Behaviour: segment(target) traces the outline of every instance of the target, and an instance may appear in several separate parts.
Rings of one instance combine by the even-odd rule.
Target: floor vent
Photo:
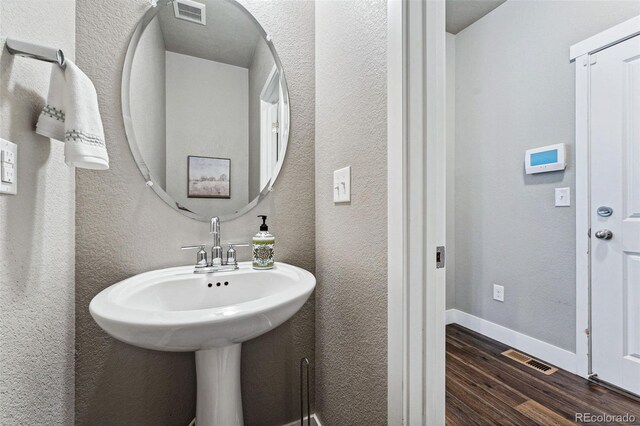
[[[501,354],[505,356],[529,367],[541,372],[546,375],[550,375],[559,370],[554,367],[548,365],[538,360],[532,358],[520,352],[510,349]]]

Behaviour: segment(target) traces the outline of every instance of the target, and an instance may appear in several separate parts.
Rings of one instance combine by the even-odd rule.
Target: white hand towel
[[[64,70],[57,65],[52,67],[50,80],[49,93],[46,105],[40,114],[36,128],[37,133],[44,136],[64,142],[65,128],[65,116],[63,102],[63,96],[65,84],[65,77]]]
[[[89,169],[104,170],[109,168],[109,160],[106,148],[104,132],[99,110],[97,94],[94,86],[90,79],[72,62],[66,60],[65,76],[66,82],[64,94],[65,117],[65,160],[68,165]]]
[[[99,111],[97,95],[93,83],[73,62],[66,60],[64,71],[54,64],[49,92],[48,104],[40,115],[36,131],[40,134],[60,140],[65,141],[65,162],[70,166],[89,169],[104,170],[109,168],[109,162],[102,123]],[[58,118],[62,118],[64,125],[64,132],[60,136],[59,124],[52,124]],[[61,98],[61,108],[51,105],[60,103]],[[59,73],[63,73],[63,80],[59,78]]]

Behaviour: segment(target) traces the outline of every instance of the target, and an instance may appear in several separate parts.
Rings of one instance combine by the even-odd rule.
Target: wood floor
[[[587,424],[640,424],[640,403],[562,370],[556,372],[549,376],[501,355],[509,347],[458,325],[448,325],[446,343],[446,417],[448,426],[491,425],[575,425],[576,413],[584,413],[635,416],[635,421],[625,423],[615,421],[595,422]]]

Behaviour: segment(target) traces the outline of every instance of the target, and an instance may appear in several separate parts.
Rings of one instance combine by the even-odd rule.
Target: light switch
[[[566,187],[568,188],[556,188],[555,191],[555,206],[558,207],[567,207],[571,205],[570,200],[570,188]]]
[[[15,164],[15,154],[12,150],[6,149],[2,149],[1,154],[1,161],[8,164]]]
[[[350,192],[350,166],[334,171],[333,187],[334,199],[334,203],[347,203],[351,201]]]
[[[2,172],[1,181],[5,183],[14,183],[14,168],[12,164],[4,163],[2,165]]]
[[[17,194],[17,145],[4,139],[0,139],[0,194]]]

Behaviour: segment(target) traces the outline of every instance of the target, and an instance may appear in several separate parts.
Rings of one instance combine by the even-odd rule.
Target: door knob
[[[607,229],[603,229],[598,231],[595,234],[596,238],[600,239],[609,240],[613,237],[613,232]]]

